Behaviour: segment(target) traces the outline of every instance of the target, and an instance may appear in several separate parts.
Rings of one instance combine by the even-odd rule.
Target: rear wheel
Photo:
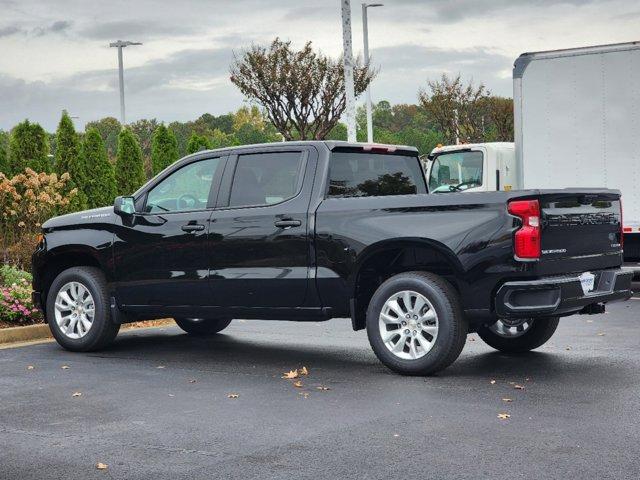
[[[231,319],[214,319],[192,318],[174,318],[177,325],[183,330],[189,334],[194,335],[206,335],[215,334],[223,330],[231,323]]]
[[[543,345],[552,337],[556,330],[559,323],[559,317],[548,317],[550,318],[522,319],[511,320],[505,319],[500,319],[490,325],[480,327],[477,332],[481,339],[490,346],[500,351],[507,353],[523,353],[537,348]]]
[[[97,267],[74,267],[61,272],[54,280],[48,292],[46,312],[49,326],[54,337],[63,348],[73,351],[92,351],[101,349],[111,343],[118,333],[120,325],[113,322],[111,318],[106,280],[103,274]]]
[[[409,375],[429,375],[437,372],[452,364],[462,351],[466,338],[468,327],[462,311],[457,293],[450,284],[437,275],[424,272],[407,272],[391,277],[378,288],[371,299],[367,312],[367,332],[370,343],[377,357],[389,368],[399,373]]]

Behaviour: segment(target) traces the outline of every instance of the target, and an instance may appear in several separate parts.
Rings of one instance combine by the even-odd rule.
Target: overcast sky
[[[237,109],[244,99],[228,79],[228,67],[235,53],[255,42],[267,43],[275,37],[292,40],[296,47],[308,40],[325,53],[337,57],[342,51],[340,0],[190,0],[172,1],[130,0],[0,0],[0,129],[8,129],[25,118],[42,123],[49,131],[54,130],[62,108],[79,117],[77,125],[106,116],[119,116],[116,50],[108,48],[109,42],[119,39],[145,42],[143,46],[124,49],[127,119],[154,118],[165,121],[194,119],[206,111],[216,115]],[[393,103],[417,101],[417,91],[442,73],[459,74],[486,84],[493,93],[511,97],[511,70],[514,59],[523,52],[640,40],[640,1],[624,0],[383,0],[384,7],[369,10],[370,46],[374,63],[381,72],[372,87],[374,102],[385,98]],[[361,3],[352,1],[354,54],[362,51]]]

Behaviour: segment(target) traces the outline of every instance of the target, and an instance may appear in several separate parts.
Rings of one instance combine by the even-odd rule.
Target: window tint
[[[430,192],[434,193],[460,191],[475,187],[482,185],[483,167],[483,153],[479,151],[464,151],[466,152],[444,153],[439,155],[433,160],[433,164],[430,172],[429,185]]]
[[[215,172],[220,164],[220,158],[213,158],[190,164],[181,168],[163,180],[148,193],[145,210],[149,213],[174,212],[204,209],[206,208]]]
[[[230,199],[230,206],[245,206],[266,205],[278,203],[297,195],[301,176],[302,158],[301,152],[281,152],[277,153],[249,154],[239,156],[232,185]]]
[[[387,154],[377,154],[353,152],[333,152],[330,161],[330,179],[328,197],[376,196],[401,195],[405,194],[426,193],[425,180],[417,157]]]

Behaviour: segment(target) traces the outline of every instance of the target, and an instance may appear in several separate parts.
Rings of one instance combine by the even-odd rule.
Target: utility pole
[[[364,59],[365,65],[368,69],[370,65],[370,60],[368,40],[368,8],[379,7],[384,5],[380,3],[368,4],[362,2],[363,39],[364,45]],[[366,106],[367,128],[367,143],[373,143],[372,106],[370,84],[366,88]]]
[[[126,124],[125,115],[124,85],[123,64],[123,56],[122,49],[128,46],[137,45],[143,45],[139,42],[124,41],[118,40],[115,42],[110,43],[110,47],[118,49],[118,56],[119,78],[120,102],[120,120],[122,125]]]
[[[355,94],[353,64],[352,45],[351,22],[351,11],[350,0],[340,0],[342,9],[343,45],[344,71],[344,78],[346,98],[345,119],[347,124],[348,142],[356,142],[355,105]]]

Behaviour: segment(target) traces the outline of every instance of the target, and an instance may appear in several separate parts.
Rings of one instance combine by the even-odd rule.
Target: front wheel
[[[174,318],[177,325],[185,332],[192,335],[208,335],[215,334],[223,330],[231,323],[231,319],[213,319],[191,318]]]
[[[559,321],[559,317],[548,317],[550,318],[522,319],[513,320],[501,319],[488,326],[481,326],[477,332],[481,339],[490,346],[502,352],[509,353],[523,353],[538,348],[547,342],[553,335],[558,327]]]
[[[384,282],[375,292],[368,307],[366,320],[368,337],[375,354],[384,365],[399,373],[407,375],[429,375],[437,372],[452,364],[462,351],[468,330],[457,293],[451,285],[439,276],[425,272],[408,272],[396,275]]]

